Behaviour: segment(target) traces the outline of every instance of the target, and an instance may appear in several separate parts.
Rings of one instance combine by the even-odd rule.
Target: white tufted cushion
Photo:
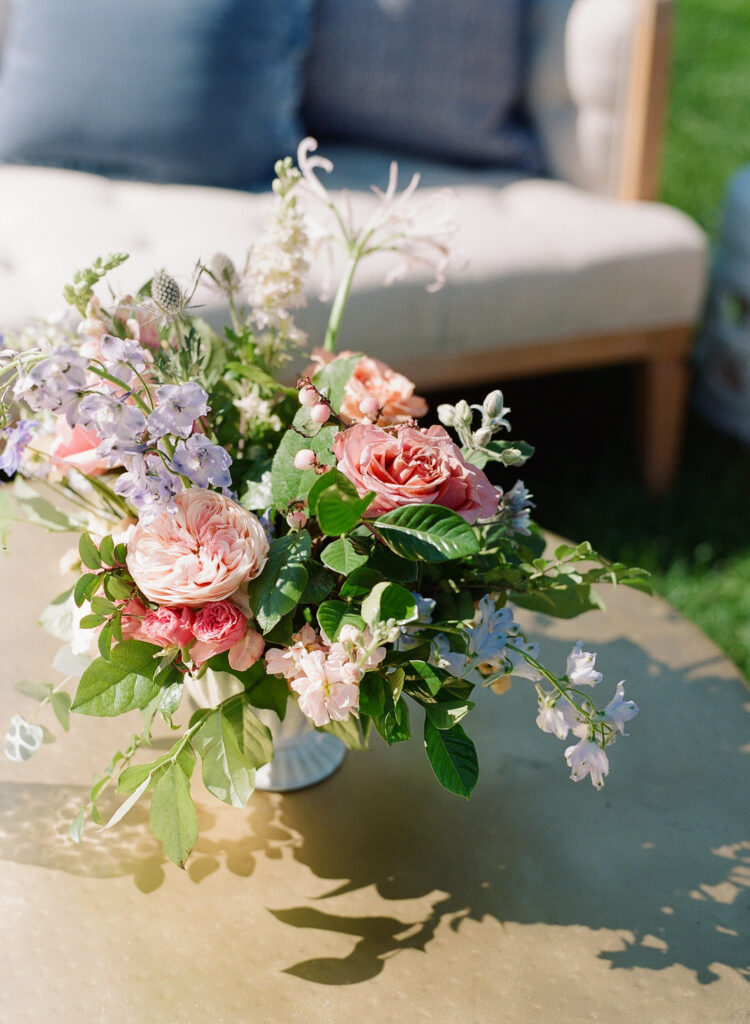
[[[532,52],[529,85],[529,105],[549,168],[556,177],[603,194],[616,195],[619,187],[627,118],[627,104],[631,82],[632,61],[640,18],[644,9],[639,0],[535,0],[531,38]]]

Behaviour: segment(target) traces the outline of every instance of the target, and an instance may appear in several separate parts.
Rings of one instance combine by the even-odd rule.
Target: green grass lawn
[[[649,498],[637,483],[632,376],[629,370],[617,369],[535,381],[514,382],[506,388],[506,400],[513,409],[513,433],[537,445],[539,451],[522,473],[537,498],[537,517],[543,525],[570,538],[586,538],[608,556],[644,566],[652,572],[655,589],[706,631],[750,679],[750,449],[711,428],[694,413],[690,413],[683,462],[674,492],[662,503]],[[750,0],[676,0],[669,113],[664,149],[661,198],[691,214],[714,238],[719,228],[722,195],[731,174],[750,160]]]

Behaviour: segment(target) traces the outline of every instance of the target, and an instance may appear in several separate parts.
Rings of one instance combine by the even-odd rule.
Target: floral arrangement
[[[389,281],[416,264],[442,284],[455,228],[444,193],[396,192],[396,170],[367,222],[358,225],[346,195],[329,194],[318,175],[331,167],[305,139],[296,158],[277,163],[271,218],[240,272],[221,254],[196,270],[196,280],[222,291],[231,321],[221,337],[197,316],[188,290],[162,269],[134,295],[103,295],[102,279],[126,257],[113,255],[76,274],[64,295],[75,312],[71,321],[0,352],[0,469],[16,481],[0,490],[0,516],[81,534],[65,565],[75,579],[42,615],[41,624],[63,643],[53,666],[65,677],[57,685],[24,682],[18,687],[69,727],[71,713],[109,717],[139,710],[141,726],[95,782],[69,833],[79,842],[85,818],[111,828],[150,790],[152,827],[171,859],[183,866],[199,831],[189,787],[198,757],[205,788],[229,805],[244,806],[254,787],[255,771],[273,759],[272,733],[261,719],[268,710],[283,718],[291,701],[312,724],[360,750],[377,734],[389,745],[410,739],[410,708],[422,710],[425,753],[440,784],[468,798],[479,777],[476,751],[464,727],[477,684],[504,693],[513,674],[536,686],[537,725],[560,739],[575,736],[564,755],[576,781],[587,776],[599,788],[608,770],[607,750],[637,710],[619,685],[603,708],[594,699],[595,655],[575,645],[561,674],[540,664],[537,648],[514,619],[513,604],[567,618],[600,604],[591,584],[604,580],[645,587],[643,572],[605,561],[585,543],[544,555],[545,541],[530,518],[531,496],[519,479],[504,489],[489,478],[524,464],[532,448],[500,437],[509,427],[508,410],[498,389],[477,404],[440,405],[437,425],[420,425],[428,407],[411,382],[372,355],[334,350],[352,278],[361,260],[383,251],[397,260]],[[288,366],[305,340],[293,319],[312,260],[319,264],[337,246],[344,262],[323,345],[306,358],[297,377]],[[13,716],[5,742],[7,757],[23,761],[38,750],[50,732],[32,717]],[[233,692],[215,706],[195,706],[196,683],[209,672],[233,680]],[[178,734],[167,753],[144,760],[157,716]],[[98,801],[109,786],[124,798],[106,823]]]

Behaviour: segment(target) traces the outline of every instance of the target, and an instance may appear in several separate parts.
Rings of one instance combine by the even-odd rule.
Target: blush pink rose
[[[175,496],[176,513],[164,512],[147,524],[137,523],[128,543],[127,567],[137,585],[145,596],[160,605],[183,605],[193,608],[229,598],[245,582],[259,575],[267,559],[269,542],[258,518],[230,499],[211,491],[192,487]]]
[[[49,456],[51,462],[59,468],[64,469],[77,468],[80,472],[90,475],[98,475],[108,470],[107,462],[96,458],[96,450],[101,442],[99,435],[94,431],[77,426],[71,429],[63,415],[57,418],[55,430],[56,440]]]
[[[391,369],[385,362],[364,355],[356,365],[354,371],[345,388],[345,396],[340,409],[341,418],[348,424],[367,420],[359,407],[365,398],[374,398],[381,410],[378,423],[385,426],[404,422],[424,416],[427,411],[427,403],[422,397],[414,395],[415,385],[404,376]],[[334,359],[350,357],[355,353],[342,352],[335,356],[318,348],[311,353],[316,363],[305,372],[310,375]]]
[[[165,607],[147,611],[141,625],[141,638],[157,646],[164,647],[174,646],[184,648],[193,641],[193,622],[195,618],[195,613],[191,607]]]
[[[365,513],[365,517],[374,517],[405,505],[427,503],[441,505],[455,511],[470,523],[493,516],[497,509],[499,493],[481,470],[465,461],[460,451],[442,427],[434,425],[428,429],[404,426],[388,431],[374,425],[357,424],[338,434],[334,440],[333,449],[340,471],[351,480],[360,495],[374,490],[376,497]]]
[[[243,672],[257,661],[263,652],[264,644],[262,636],[252,629],[248,630],[247,620],[235,605],[229,601],[222,601],[206,605],[196,613],[193,624],[193,631],[196,641],[190,652],[195,665],[199,666],[215,655],[229,651],[230,667]]]

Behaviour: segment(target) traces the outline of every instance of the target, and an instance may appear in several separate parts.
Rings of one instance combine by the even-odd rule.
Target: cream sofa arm
[[[599,193],[626,198],[653,198],[657,187],[658,155],[666,86],[671,0],[535,0],[531,38],[532,47],[529,86],[529,105],[550,170],[557,177]]]

